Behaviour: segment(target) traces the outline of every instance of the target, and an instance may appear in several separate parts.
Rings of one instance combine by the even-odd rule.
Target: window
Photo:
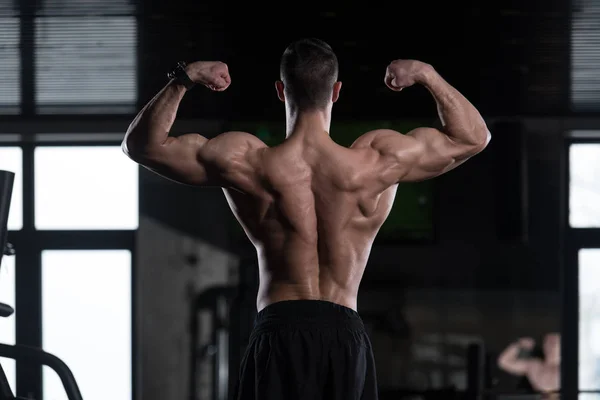
[[[38,113],[59,113],[66,114],[89,113],[129,113],[134,110],[137,100],[137,65],[136,61],[137,37],[136,19],[132,16],[112,16],[92,17],[81,14],[75,18],[70,16],[46,16],[37,18],[35,23],[36,35],[35,56],[36,102]],[[57,7],[57,11],[86,12],[85,7],[79,10],[66,2],[50,1]],[[109,12],[102,8],[101,4],[96,4],[96,12]]]
[[[574,2],[574,7],[571,19],[572,24],[571,39],[571,106],[574,111],[600,111],[600,67],[598,63],[600,52],[598,45],[600,38],[600,9],[596,0],[579,0]]]
[[[109,230],[138,229],[138,166],[126,157],[119,146],[96,147],[37,147],[34,154],[35,164],[35,225],[37,229],[46,230]]]
[[[579,251],[579,382],[580,390],[600,390],[600,335],[597,333],[600,332],[600,249],[583,249]]]
[[[8,304],[14,308],[15,304],[15,256],[3,256],[0,268],[0,303]],[[15,322],[15,313],[7,318],[0,318],[0,343],[14,345],[16,329]],[[12,390],[16,394],[16,361],[11,359],[0,358],[0,364],[6,375]]]
[[[4,7],[0,4],[0,114],[15,114],[20,112],[21,93],[20,84],[20,73],[21,69],[20,56],[20,21],[18,17],[12,16],[12,4],[9,3],[8,7]]]
[[[569,222],[572,228],[585,228],[600,227],[600,144],[574,144],[570,146],[569,157],[570,178],[569,193]]]
[[[87,16],[99,14],[103,16],[122,15],[134,15],[135,9],[134,1],[128,0],[88,0],[84,1],[78,0],[38,0],[38,14],[44,16]]]
[[[80,251],[42,251],[42,292],[43,344],[44,350],[53,353],[64,361],[73,371],[83,396],[87,400],[132,400],[132,368],[131,351],[132,333],[131,272],[132,266],[131,253],[126,250],[84,250]],[[43,371],[43,390],[45,399],[58,399],[65,398],[64,390],[58,376],[46,366]]]
[[[21,230],[23,222],[22,217],[23,204],[22,173],[22,149],[19,147],[0,147],[0,170],[12,171],[15,175],[10,208],[8,223],[7,225],[9,230]]]

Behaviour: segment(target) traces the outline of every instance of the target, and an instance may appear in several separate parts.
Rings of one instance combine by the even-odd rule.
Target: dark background
[[[70,144],[90,142],[90,134],[106,134],[99,142],[116,144],[136,112],[166,83],[166,72],[179,60],[221,60],[229,65],[233,85],[221,94],[197,88],[185,95],[173,133],[198,132],[210,137],[228,129],[244,129],[273,141],[282,140],[285,112],[274,91],[280,56],[287,44],[301,37],[318,37],[328,42],[338,55],[343,86],[340,100],[334,107],[332,138],[346,145],[362,131],[385,126],[412,128],[421,125],[439,125],[434,102],[426,90],[416,86],[399,94],[390,91],[382,84],[386,66],[397,57],[427,61],[481,111],[494,138],[486,150],[463,166],[435,180],[401,189],[395,213],[375,244],[359,295],[359,307],[372,335],[382,393],[398,398],[409,390],[468,390],[467,345],[484,344],[489,356],[495,390],[518,391],[518,380],[493,369],[495,357],[508,343],[524,335],[540,339],[546,333],[560,330],[571,351],[562,361],[577,365],[576,267],[571,254],[582,243],[566,225],[566,153],[571,131],[600,128],[592,91],[587,103],[577,103],[595,79],[573,78],[581,69],[595,70],[595,64],[573,62],[573,18],[585,12],[586,4],[565,1],[409,2],[342,7],[331,3],[273,3],[273,7],[177,0],[159,2],[22,0],[3,4],[0,13],[20,20],[21,98],[17,111],[0,115],[0,134],[20,134],[19,145],[32,146],[45,134],[69,134]],[[140,169],[140,228],[122,243],[135,243],[134,354],[135,396],[146,399],[194,396],[213,399],[211,367],[217,357],[199,355],[197,376],[185,360],[179,368],[161,368],[182,340],[195,349],[217,340],[210,336],[219,324],[203,323],[206,339],[195,338],[187,317],[195,312],[194,298],[215,285],[234,289],[231,325],[230,379],[233,383],[240,354],[246,343],[253,316],[256,269],[253,249],[234,222],[220,191],[180,187]],[[59,104],[44,113],[35,99],[35,20],[56,15],[70,19],[132,17],[136,24],[137,104]],[[17,302],[23,304],[17,322],[17,342],[40,346],[41,313],[38,299],[39,261],[35,257],[17,282]],[[62,73],[94,75],[99,87],[123,67],[117,57],[110,71],[99,69],[91,58],[74,67],[65,67]],[[21,393],[41,391],[39,372],[19,365]],[[11,236],[25,252],[37,237],[35,230],[26,229]],[[108,232],[72,241],[94,247],[111,246]],[[63,57],[76,57],[79,49],[64,46]],[[173,310],[168,322],[156,308]],[[202,307],[212,310],[219,294]],[[165,325],[160,335],[147,326]],[[577,382],[574,371],[562,383]],[[69,35],[86,35],[83,30]]]
[[[569,4],[563,1],[501,2],[461,2],[440,5],[427,2],[407,2],[396,7],[336,7],[325,3],[314,9],[307,4],[286,11],[229,9],[227,5],[215,6],[177,1],[144,6],[142,25],[142,63],[145,67],[142,80],[160,85],[162,74],[177,57],[219,59],[229,63],[234,81],[231,91],[221,97],[231,107],[223,107],[212,98],[202,113],[234,120],[273,118],[281,110],[276,97],[272,95],[273,81],[278,75],[278,62],[280,54],[290,41],[302,37],[319,37],[331,44],[338,55],[341,67],[340,78],[344,83],[344,93],[336,107],[336,117],[340,119],[356,119],[359,110],[361,120],[372,119],[435,117],[429,96],[422,90],[413,90],[410,96],[396,96],[381,84],[385,68],[394,58],[415,58],[433,64],[437,70],[473,101],[485,115],[563,115],[568,112],[569,68]],[[182,109],[183,115],[195,115],[191,103]],[[154,85],[148,84],[141,97],[151,96]],[[248,102],[250,92],[254,101]],[[156,52],[157,45],[163,50]]]

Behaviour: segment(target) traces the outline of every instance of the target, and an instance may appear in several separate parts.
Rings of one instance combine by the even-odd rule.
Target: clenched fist
[[[425,74],[433,68],[430,65],[416,60],[394,60],[387,68],[385,78],[385,83],[391,90],[398,91],[411,86],[423,79]]]
[[[523,337],[525,338],[519,338],[517,342],[520,348],[527,350],[533,350],[535,346],[535,340],[531,338],[527,337]]]
[[[231,81],[227,64],[217,61],[197,61],[186,66],[186,72],[192,81],[198,84],[201,84],[214,91],[224,91],[230,85]]]

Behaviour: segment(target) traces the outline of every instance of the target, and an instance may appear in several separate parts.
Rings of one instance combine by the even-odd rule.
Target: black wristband
[[[188,91],[195,86],[195,84],[188,75],[185,69],[187,63],[180,61],[172,71],[167,74],[168,78],[174,80],[178,83],[183,85]]]

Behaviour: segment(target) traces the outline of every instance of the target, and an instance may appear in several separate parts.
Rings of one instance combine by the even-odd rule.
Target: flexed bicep
[[[453,169],[483,150],[487,145],[491,137],[486,125],[478,110],[457,90],[444,80],[431,65],[415,60],[395,60],[386,68],[385,83],[390,89],[397,91],[418,83],[426,87],[436,100],[442,130],[431,128],[418,128],[405,135],[393,134],[393,131],[382,130],[375,135],[372,141],[372,147],[380,153],[382,162],[395,167],[397,182],[408,181],[418,181],[433,178]]]
[[[168,137],[166,141],[158,145],[148,146],[141,152],[136,152],[128,153],[130,157],[141,165],[150,170],[163,177],[176,182],[189,185],[202,185],[208,182],[210,166],[207,165],[199,159],[199,154],[208,141],[208,139],[198,134],[186,134],[176,137]]]
[[[227,64],[215,61],[198,61],[185,66],[181,64],[169,75],[171,79],[163,89],[147,103],[134,119],[128,128],[122,144],[123,151],[133,160],[158,174],[176,182],[193,185],[221,185],[221,176],[219,168],[228,156],[228,152],[214,157],[205,157],[212,143],[219,143],[226,139],[230,142],[228,147],[239,149],[252,148],[244,145],[253,141],[245,139],[242,133],[234,133],[233,137],[209,139],[197,134],[188,134],[177,137],[169,137],[169,133],[175,119],[179,105],[185,94],[195,84],[201,84],[214,91],[223,91],[230,85],[231,81]]]
[[[363,146],[371,148],[377,155],[374,162],[378,178],[390,185],[402,182],[409,182],[420,181],[436,177],[456,167],[478,152],[477,149],[467,145],[457,143],[439,130],[432,128],[418,128],[405,135],[392,130],[384,129],[370,132],[364,135],[352,147],[359,147]]]
[[[449,171],[457,167],[479,152],[479,147],[457,142],[449,136],[437,129],[433,128],[418,128],[407,133],[406,137],[411,139],[411,145],[403,152],[412,152],[412,163],[407,166],[406,174],[399,181],[418,181],[433,178]],[[398,161],[403,163],[402,158],[403,150],[399,149],[399,157]]]
[[[137,160],[141,165],[166,178],[179,183],[197,186],[211,186],[228,187],[244,180],[244,176],[255,173],[255,168],[252,162],[252,153],[259,148],[264,147],[264,143],[252,135],[242,132],[227,132],[210,139],[197,134],[188,134],[177,137],[169,137],[165,143],[151,148]]]

